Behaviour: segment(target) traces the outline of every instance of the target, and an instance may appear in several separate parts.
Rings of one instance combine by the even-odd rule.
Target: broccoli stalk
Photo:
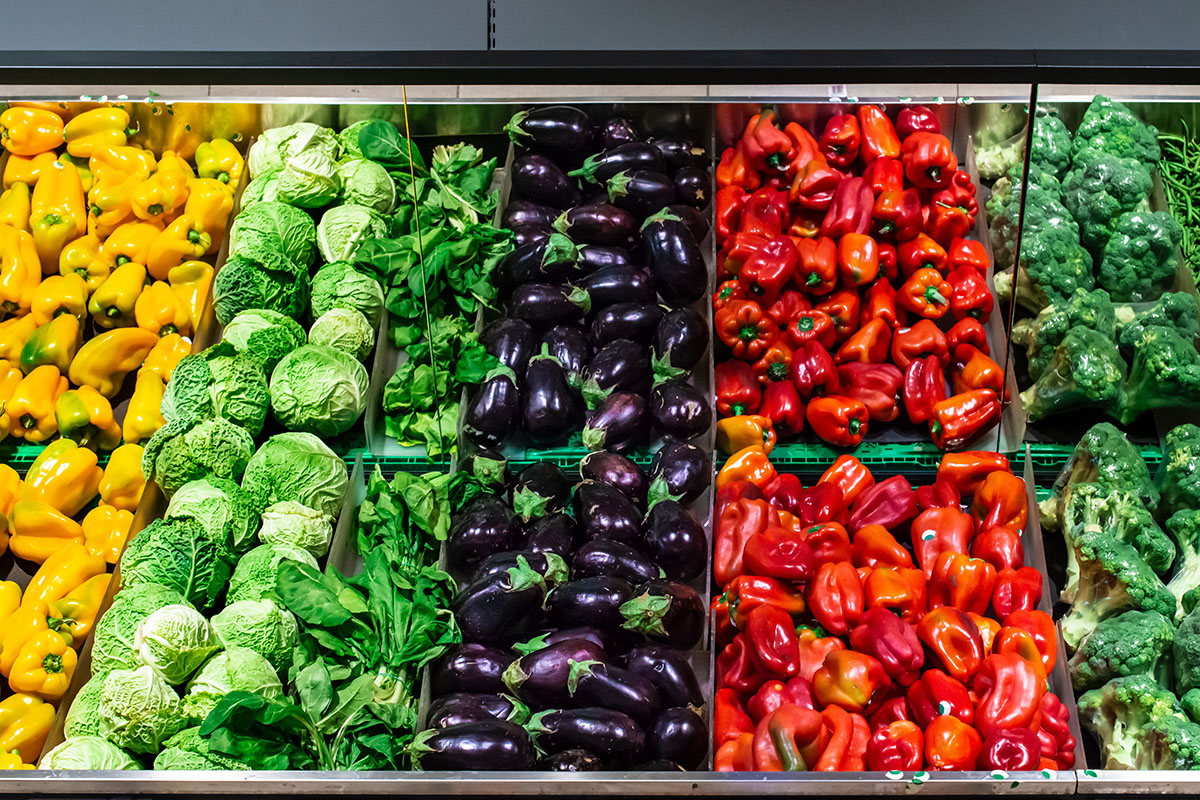
[[[1160,517],[1191,508],[1200,508],[1200,427],[1190,424],[1182,424],[1170,430],[1164,438],[1163,457],[1155,482],[1157,488],[1161,493]]]
[[[1112,300],[1138,302],[1154,300],[1160,296],[1177,272],[1176,252],[1182,237],[1182,229],[1169,212],[1128,212],[1118,217],[1099,264],[1098,284],[1109,291]]]
[[[1183,711],[1174,695],[1146,675],[1115,678],[1101,688],[1085,692],[1078,700],[1080,723],[1095,735],[1101,746],[1105,762],[1102,766],[1107,769],[1134,769],[1144,756],[1142,752],[1148,726],[1170,716],[1184,722]]]
[[[1169,654],[1175,631],[1171,621],[1157,612],[1127,611],[1121,614],[1101,621],[1093,632],[1084,639],[1069,661],[1072,684],[1076,690],[1094,689],[1114,678],[1135,675],[1148,675],[1163,683],[1169,680],[1170,660],[1162,657]]]
[[[1145,411],[1157,408],[1200,408],[1200,356],[1192,343],[1184,339],[1174,328],[1158,326],[1140,328],[1132,338],[1133,353],[1123,402],[1120,407],[1120,422],[1129,424]]]
[[[1058,528],[1070,491],[1076,483],[1095,483],[1106,489],[1122,489],[1134,493],[1142,504],[1152,511],[1158,507],[1159,493],[1152,480],[1149,471],[1138,450],[1115,425],[1105,422],[1093,426],[1081,438],[1068,461],[1054,482],[1051,495],[1040,504],[1042,529],[1053,530]]]
[[[1085,327],[1077,326],[1068,331],[1056,348],[1047,369],[1030,388],[1020,394],[1028,418],[1033,421],[1068,410],[1089,406],[1107,407],[1118,403],[1125,378],[1125,363],[1111,338],[1098,331]]]

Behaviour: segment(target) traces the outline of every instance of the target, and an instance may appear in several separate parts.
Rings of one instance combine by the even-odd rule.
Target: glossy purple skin
[[[579,408],[564,370],[554,359],[535,357],[527,368],[521,394],[521,421],[524,432],[533,443],[540,446],[547,446],[565,443],[578,426]]]
[[[477,643],[463,643],[452,647],[431,665],[432,689],[434,695],[439,696],[455,692],[464,692],[498,694],[507,691],[501,676],[514,658],[511,652]]]
[[[564,513],[554,513],[536,520],[527,526],[524,548],[532,552],[553,553],[569,560],[575,548],[579,535],[578,527],[571,515]]]
[[[479,770],[483,764],[488,770],[519,771],[532,769],[534,759],[533,749],[527,733],[523,727],[510,722],[499,720],[488,720],[439,729],[423,740],[431,750],[420,755],[420,768],[425,771],[450,771]]]
[[[540,718],[542,729],[537,735],[537,746],[549,754],[570,749],[584,749],[599,756],[608,768],[628,766],[640,758],[644,750],[645,740],[644,732],[631,717],[620,712],[602,708],[592,707],[553,711]]]
[[[657,383],[651,391],[649,399],[650,411],[656,428],[663,433],[682,440],[688,440],[707,432],[712,423],[712,410],[707,397],[694,386],[682,380],[673,379]]]
[[[514,200],[509,202],[502,213],[501,228],[511,229],[519,225],[538,225],[546,228],[550,227],[560,212],[552,207],[525,200]]]
[[[584,539],[609,538],[635,545],[640,539],[640,527],[642,515],[636,504],[618,489],[608,484],[592,481],[584,481],[576,486],[574,498],[574,514]]]
[[[622,668],[606,664],[596,664],[580,676],[572,699],[574,705],[586,707],[590,706],[607,708],[627,714],[641,726],[649,725],[658,714],[661,702],[657,688],[651,680]]]
[[[678,170],[671,176],[681,203],[697,209],[703,209],[707,207],[711,199],[712,185],[712,179],[707,170],[696,167],[686,167]]]
[[[514,159],[512,169],[512,187],[519,198],[555,208],[562,209],[572,206],[579,199],[579,191],[575,183],[557,163],[548,157],[535,153],[525,153]]]
[[[583,433],[584,445],[594,450],[605,448],[618,452],[627,451],[645,442],[650,428],[650,412],[645,398],[637,394],[626,392],[613,392],[591,413]]]
[[[523,320],[508,317],[494,320],[486,326],[479,338],[488,353],[494,356],[505,366],[512,370],[519,379],[524,373],[530,359],[536,352],[536,336],[531,325]]]
[[[635,585],[659,577],[660,573],[659,567],[654,560],[631,545],[608,539],[596,539],[582,545],[576,552],[571,562],[570,573],[572,577],[579,578],[603,575],[611,575],[629,581]]]
[[[593,315],[589,333],[593,346],[601,347],[615,340],[623,338],[638,342],[648,341],[654,336],[665,313],[663,308],[656,304],[620,303],[606,307]]]
[[[462,571],[471,571],[488,556],[514,548],[520,539],[520,528],[511,511],[504,502],[494,497],[476,497],[457,514],[451,525],[447,540],[447,556],[451,566]]]
[[[679,706],[665,709],[657,716],[646,732],[646,757],[653,759],[659,759],[675,763],[687,770],[698,769],[704,762],[708,753],[708,727],[700,716],[690,708]]]
[[[515,709],[512,699],[508,695],[488,693],[454,692],[437,698],[430,705],[426,725],[430,728],[441,728],[495,719],[508,720]]]
[[[578,244],[586,244],[627,247],[634,243],[637,229],[637,221],[631,213],[608,202],[596,202],[591,204],[576,206],[568,210],[556,225],[557,229]]]
[[[619,303],[655,303],[655,291],[648,272],[636,267],[619,265],[598,269],[577,281],[577,285],[588,291],[592,306],[592,311],[596,312],[608,306]]]
[[[653,282],[656,290],[665,303],[672,307],[686,306],[696,302],[705,295],[708,285],[708,271],[700,250],[692,233],[682,221],[665,218],[650,220],[642,229],[642,242],[647,253]]]
[[[623,618],[619,610],[621,605],[632,596],[633,586],[627,581],[611,576],[598,576],[569,581],[552,590],[545,601],[548,618],[552,624],[564,627],[575,627],[593,624],[604,629],[615,631],[619,629]]]
[[[702,691],[693,669],[685,656],[675,649],[660,644],[650,643],[632,648],[624,657],[624,667],[650,679],[658,687],[664,706],[702,706],[704,701]]]
[[[552,644],[518,658],[505,674],[505,683],[508,690],[532,708],[540,709],[569,706],[573,704],[569,690],[569,679],[573,662],[580,663],[591,661],[604,662],[607,657],[603,649],[587,639],[567,639]]]
[[[650,485],[660,482],[657,491],[687,504],[696,500],[712,482],[712,461],[703,448],[690,443],[669,440],[654,454],[647,476]]]
[[[502,443],[514,429],[519,418],[519,392],[516,384],[508,375],[494,375],[470,393],[464,415],[463,432],[467,439],[478,446],[496,446]]]
[[[623,118],[616,117],[606,121],[598,130],[597,143],[605,149],[609,149],[640,140],[638,134],[629,121]]]
[[[692,308],[686,307],[669,311],[662,318],[652,340],[651,347],[652,354],[657,360],[677,369],[692,370],[706,353],[710,342],[709,325],[703,316]]]
[[[649,512],[643,525],[643,549],[656,565],[661,567],[668,578],[678,581],[691,581],[703,573],[706,565],[708,545],[703,526],[682,504],[670,500],[660,500]]]
[[[644,507],[649,480],[641,467],[625,456],[607,451],[599,451],[585,455],[580,464],[580,474],[583,479],[596,481],[614,486],[635,503],[639,508]]]

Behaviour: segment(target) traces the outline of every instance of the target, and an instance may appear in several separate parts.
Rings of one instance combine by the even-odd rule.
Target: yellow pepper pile
[[[157,153],[138,145],[128,112],[122,106],[90,103],[14,103],[0,113],[0,145],[8,151],[0,184],[0,438],[17,437],[36,444],[60,435],[92,449],[109,450],[123,443],[144,442],[164,423],[158,407],[174,364],[191,350],[191,336],[204,311],[213,275],[213,259],[223,240],[245,164],[233,143],[219,138],[197,146],[193,164],[170,149]],[[114,417],[113,401],[126,385],[130,373],[137,373],[125,417]]]

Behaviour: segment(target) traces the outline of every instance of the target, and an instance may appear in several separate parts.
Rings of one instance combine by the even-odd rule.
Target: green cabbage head
[[[234,691],[246,691],[255,693],[271,700],[282,696],[283,688],[273,667],[263,656],[247,648],[232,648],[218,653],[208,660],[188,684],[186,694],[183,700],[183,712],[189,720],[199,723],[211,712],[225,695]]]
[[[98,709],[101,734],[118,746],[131,752],[145,754],[157,754],[164,742],[183,727],[179,697],[162,676],[149,666],[142,666],[135,670],[116,670],[106,675]]]
[[[153,668],[171,685],[181,685],[211,655],[219,649],[220,645],[207,619],[189,605],[168,605],[155,611],[140,624],[135,634],[135,646],[142,663]]]
[[[331,347],[309,344],[286,355],[273,370],[269,386],[272,412],[276,419],[288,430],[313,433],[325,437],[336,436],[349,430],[361,418],[366,406],[369,377],[364,365],[353,357]]]
[[[88,735],[68,738],[45,755],[38,766],[44,770],[98,770],[109,771],[142,769],[126,752],[102,737]]]

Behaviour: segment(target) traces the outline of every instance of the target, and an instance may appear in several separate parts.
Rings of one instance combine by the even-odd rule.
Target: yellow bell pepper
[[[30,156],[52,150],[62,143],[64,127],[62,117],[51,111],[42,109],[22,107],[11,107],[0,113],[0,144],[12,154]]]
[[[42,280],[32,298],[30,312],[39,325],[45,325],[58,316],[65,314],[73,316],[81,322],[85,321],[87,316],[88,287],[84,278],[72,272],[68,274],[53,275]]]
[[[55,366],[62,375],[67,372],[81,342],[82,332],[79,320],[71,314],[63,314],[38,327],[25,343],[21,353],[21,368],[27,375],[38,367],[46,365]]]
[[[97,496],[99,485],[104,471],[98,466],[96,453],[68,439],[60,439],[48,445],[28,471],[21,490],[20,501],[39,501],[47,504],[69,517],[74,517]]]
[[[77,442],[80,446],[106,450],[111,450],[121,443],[121,429],[115,420],[112,407],[108,400],[91,387],[82,386],[68,391],[59,397],[55,404],[55,416],[60,435]]]
[[[132,212],[132,193],[134,188],[140,181],[136,178],[129,178],[116,174],[105,181],[98,178],[88,193],[88,232],[105,241],[121,225],[134,219]]]
[[[29,313],[25,315],[11,318],[0,323],[0,359],[8,361],[15,366],[19,366],[20,353],[26,341],[38,327],[35,319]]]
[[[91,630],[112,578],[112,574],[102,573],[89,579],[66,596],[50,605],[50,613],[56,619],[48,619],[48,624],[51,628],[69,633],[74,641],[82,642]]]
[[[90,579],[106,572],[106,562],[103,555],[90,552],[84,542],[66,545],[57,550],[44,561],[29,583],[22,598],[22,607],[30,607],[42,602],[48,606],[71,593]],[[79,527],[81,537],[84,531]]]
[[[10,435],[35,443],[53,436],[57,431],[53,408],[59,396],[67,390],[68,382],[56,366],[43,365],[30,370],[6,402],[0,420],[6,420]]]
[[[74,384],[91,386],[108,398],[115,396],[120,389],[127,374],[140,366],[160,337],[139,328],[121,328],[106,332],[84,343],[72,363],[69,375]]]
[[[35,770],[36,766],[31,763],[25,763],[18,752],[0,752],[0,770],[8,771],[19,770]]]
[[[86,515],[82,521],[86,545],[90,552],[101,555],[110,564],[116,564],[126,541],[133,519],[133,513],[104,504],[100,504]]]
[[[212,241],[212,237],[198,220],[185,214],[178,217],[155,238],[151,246],[146,266],[151,276],[156,280],[165,281],[169,274],[169,270],[190,260],[197,259],[205,255]]]
[[[172,289],[188,309],[194,330],[199,327],[207,304],[209,289],[213,279],[213,267],[204,261],[188,261],[168,271],[168,280]]]
[[[97,289],[109,276],[111,269],[101,258],[100,253],[102,243],[98,236],[90,233],[67,244],[59,256],[59,272],[60,276],[75,275],[84,280],[89,294]]]
[[[136,133],[136,128],[130,130],[130,118],[128,113],[120,108],[109,107],[95,109],[78,115],[65,125],[64,136],[68,153],[74,156],[88,158],[98,149],[125,146],[129,137]]]
[[[144,180],[156,170],[157,163],[153,153],[140,147],[132,146],[97,148],[89,158],[89,166],[98,181],[105,181],[114,178]]]
[[[49,607],[43,602],[28,607],[23,605],[9,617],[0,633],[0,676],[9,677],[14,663],[21,648],[26,642],[40,633],[49,630]]]
[[[160,337],[181,332],[185,335],[191,335],[192,327],[187,307],[178,298],[165,281],[156,280],[142,291],[135,304],[135,320],[138,327],[151,332]]]
[[[85,537],[81,526],[47,502],[36,500],[19,500],[13,507],[10,517],[11,534],[10,548],[16,557],[43,564],[52,556],[70,545],[84,546]],[[27,591],[22,603],[25,607],[30,602]]]
[[[7,517],[11,510],[13,505],[20,496],[22,489],[22,481],[19,474],[11,467],[6,464],[0,464],[0,527],[7,528]],[[3,592],[0,592],[0,608],[3,608]],[[0,611],[0,622],[4,615]]]
[[[81,183],[85,193],[90,191],[95,182],[95,177],[90,168],[88,158],[78,158],[73,156],[68,153],[62,153],[57,160],[62,163],[73,165],[78,171]]]
[[[104,242],[100,250],[102,259],[112,269],[131,262],[145,265],[150,257],[151,249],[155,240],[163,231],[163,227],[156,222],[136,221],[120,225]]]
[[[199,177],[214,179],[229,186],[235,193],[239,185],[244,166],[244,160],[234,144],[226,139],[215,139],[210,142],[201,144],[196,148],[195,158]]]
[[[189,182],[189,196],[183,213],[195,222],[210,238],[206,253],[211,254],[218,250],[227,230],[227,223],[233,209],[234,199],[232,190],[218,180],[207,178],[198,178]]]
[[[165,382],[154,373],[143,369],[138,371],[135,381],[135,387],[124,418],[122,429],[123,440],[128,444],[136,444],[147,440],[165,424],[160,408],[165,389]]]
[[[24,314],[29,311],[37,287],[41,279],[41,267],[35,239],[30,233],[10,226],[0,225],[0,311],[10,314]]]
[[[42,172],[48,168],[56,161],[55,153],[51,151],[41,153],[31,157],[10,154],[5,164],[2,179],[3,188],[7,189],[19,182],[24,183],[31,187],[35,185]]]
[[[121,510],[132,512],[136,510],[145,488],[146,482],[141,465],[144,450],[140,445],[127,443],[116,449],[111,456],[99,486],[99,490],[102,504]]]
[[[0,581],[0,628],[8,619],[20,606],[22,591],[20,585],[13,581]]]
[[[178,172],[182,174],[190,180],[196,177],[194,170],[187,160],[175,151],[168,149],[163,151],[158,163],[158,168],[159,172],[169,171]]]
[[[19,368],[19,361],[0,360],[0,418],[2,418],[3,405],[11,398],[17,388],[24,379],[24,375]],[[0,428],[0,441],[8,436],[7,424],[2,424]],[[0,476],[7,477],[6,473],[0,468]],[[4,484],[0,481],[0,491]],[[0,498],[4,497],[0,493]],[[4,527],[1,522],[0,527]]]
[[[191,352],[191,342],[179,334],[168,334],[161,337],[159,341],[147,356],[139,371],[139,375],[143,372],[151,373],[160,379],[164,384],[169,381],[174,369],[181,359]]]
[[[56,716],[55,707],[32,694],[17,693],[0,701],[0,751],[7,753],[17,753],[22,761],[29,765],[17,768],[32,768],[40,754]]]
[[[59,255],[67,243],[85,234],[87,230],[87,215],[84,191],[76,167],[56,161],[50,168],[44,171],[32,191],[30,226],[37,248],[43,271],[49,273],[57,271]]]
[[[29,225],[31,202],[31,192],[29,184],[21,182],[17,182],[0,194],[0,225],[6,225],[19,230],[29,231]]]
[[[77,655],[71,647],[70,639],[59,632],[47,630],[38,634],[26,642],[18,653],[9,676],[9,686],[15,692],[27,692],[51,701],[56,701],[62,698],[70,684],[77,662]]]
[[[176,170],[160,170],[134,187],[132,198],[132,208],[134,215],[140,219],[162,223],[172,219],[184,208],[188,194],[188,182],[191,178],[189,174]]]
[[[130,261],[112,270],[108,278],[94,291],[89,300],[88,309],[98,327],[105,328],[120,328],[134,326],[136,303],[146,284],[146,269],[141,263]]]

